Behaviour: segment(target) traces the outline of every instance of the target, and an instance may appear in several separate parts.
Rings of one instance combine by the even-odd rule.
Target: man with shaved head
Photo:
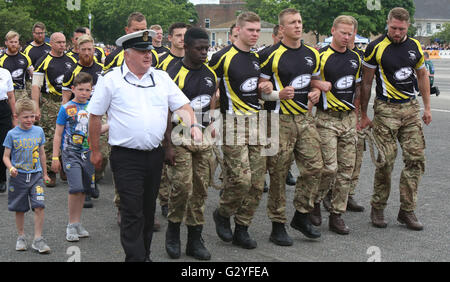
[[[56,119],[62,100],[62,84],[65,72],[70,69],[76,64],[76,60],[71,57],[67,56],[64,52],[66,48],[66,39],[63,33],[56,32],[51,35],[50,40],[51,50],[47,55],[40,58],[36,63],[32,83],[32,98],[39,107],[37,106],[36,119],[44,130],[46,141],[45,146],[45,150],[47,158],[47,167],[49,172],[50,182],[45,183],[47,187],[54,187],[56,184],[56,174],[51,172],[52,150],[54,131],[56,123]]]

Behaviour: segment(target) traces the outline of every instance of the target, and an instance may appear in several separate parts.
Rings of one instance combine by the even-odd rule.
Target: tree
[[[358,20],[359,26],[358,33],[367,36],[374,34],[385,33],[387,15],[390,10],[395,7],[403,7],[409,11],[412,21],[414,16],[415,8],[413,0],[349,0],[347,1],[341,0],[263,0],[260,5],[257,0],[247,0],[247,8],[256,12],[265,20],[275,23],[277,22],[277,16],[278,12],[285,8],[290,7],[295,8],[300,11],[303,21],[303,27],[305,32],[312,32],[316,35],[316,40],[319,41],[319,35],[330,35],[333,19],[340,15],[344,14],[353,16]],[[415,34],[414,28],[410,28],[410,34]]]
[[[124,28],[127,24],[127,18],[133,11],[138,11],[144,14],[146,18],[148,26],[155,24],[160,24],[166,31],[170,24],[178,21],[182,22],[195,24],[199,19],[193,4],[185,0],[132,0],[128,1],[114,0],[106,1],[94,0],[92,5],[93,23],[93,32],[103,43],[113,44],[117,38],[124,34]]]
[[[80,10],[68,10],[68,3],[73,1],[59,0],[60,1],[49,0],[15,0],[8,4],[7,4],[10,8],[22,11],[32,16],[33,20],[43,22],[46,26],[48,33],[59,31],[63,32],[69,39],[71,37],[75,29],[80,26],[88,26],[88,21],[89,5],[92,0],[86,0],[80,1]],[[31,26],[27,34],[29,39],[32,39],[31,30]],[[14,18],[19,18],[18,16],[14,15]]]
[[[31,34],[32,27],[34,22],[29,13],[20,8],[8,6],[4,1],[0,1],[0,22],[2,23],[0,26],[0,38],[4,39],[4,37],[8,31],[13,30],[17,32],[21,35],[21,40],[22,46],[24,46]],[[2,44],[3,46],[3,40],[1,40]]]

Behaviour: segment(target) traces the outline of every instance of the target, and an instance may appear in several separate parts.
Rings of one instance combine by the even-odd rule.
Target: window
[[[211,46],[213,46],[213,48],[216,44],[216,33],[213,32],[211,35]]]
[[[427,23],[427,25],[426,30],[427,34],[431,34],[431,23]]]
[[[211,19],[207,18],[205,20],[205,28],[210,28],[210,20]]]
[[[441,29],[441,24],[436,24],[436,29],[440,29],[439,30]]]

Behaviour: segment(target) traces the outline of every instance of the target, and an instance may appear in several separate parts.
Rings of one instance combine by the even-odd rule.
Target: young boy
[[[54,139],[53,142],[52,171],[56,173],[61,169],[59,160],[60,148],[65,172],[67,176],[69,187],[68,203],[69,215],[69,221],[66,231],[66,240],[70,242],[79,241],[79,238],[89,237],[89,233],[84,228],[81,224],[81,215],[86,193],[90,193],[93,179],[94,167],[90,161],[90,151],[88,141],[88,121],[89,115],[86,109],[91,95],[93,80],[91,75],[81,71],[74,79],[71,89],[74,96],[72,100],[61,106],[57,119]]]
[[[36,106],[34,102],[27,98],[17,100],[16,107],[16,113],[18,121],[18,126],[8,132],[3,145],[5,147],[3,160],[11,176],[8,191],[8,210],[16,212],[16,226],[19,235],[16,244],[16,251],[27,251],[27,243],[24,231],[24,215],[31,207],[34,212],[34,239],[32,243],[32,248],[40,253],[49,253],[50,249],[42,236],[42,231],[44,219],[44,186],[43,179],[46,181],[50,180],[47,174],[45,153],[44,149],[45,137],[42,127],[34,126]]]

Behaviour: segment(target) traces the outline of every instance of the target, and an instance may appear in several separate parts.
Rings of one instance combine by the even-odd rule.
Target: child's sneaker
[[[41,254],[45,253],[49,253],[50,252],[50,248],[49,247],[46,243],[43,237],[39,237],[39,238],[34,239],[32,244],[32,248],[37,251]]]
[[[82,223],[74,223],[73,225],[75,226],[77,233],[78,237],[81,238],[89,237],[89,232],[80,224]]]
[[[74,242],[79,241],[79,237],[77,229],[75,224],[68,224],[66,230],[66,240],[70,242]]]
[[[25,235],[22,235],[17,238],[16,247],[16,251],[26,251],[27,249],[27,243]]]

